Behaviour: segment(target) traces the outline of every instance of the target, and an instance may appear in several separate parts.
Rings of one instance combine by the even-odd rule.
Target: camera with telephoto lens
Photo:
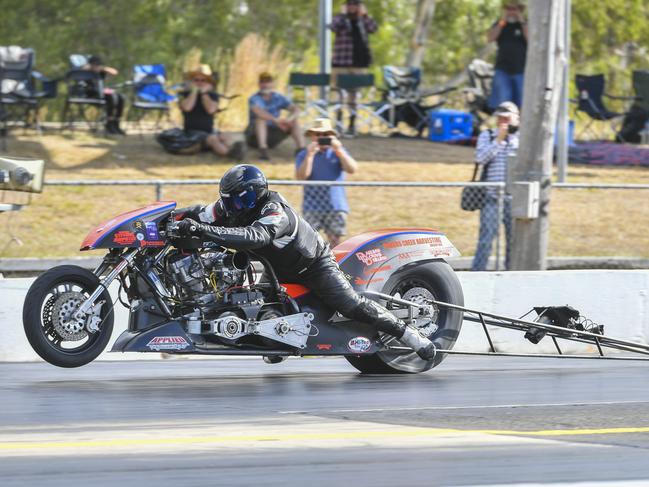
[[[317,141],[319,146],[330,146],[332,141],[332,137],[318,137]]]

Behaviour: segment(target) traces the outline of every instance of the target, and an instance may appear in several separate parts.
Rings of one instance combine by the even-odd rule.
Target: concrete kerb
[[[567,271],[524,272],[458,272],[464,290],[465,302],[468,307],[510,316],[520,316],[535,306],[571,304],[585,316],[605,325],[606,333],[612,336],[649,344],[649,270],[571,270]],[[16,278],[12,279],[0,279],[0,325],[3,331],[3,339],[0,343],[0,362],[40,360],[31,349],[25,337],[22,325],[22,310],[25,294],[33,278]],[[548,353],[553,351],[552,343],[546,340],[536,347],[524,340],[520,332],[502,329],[493,329],[492,338],[497,349],[502,352],[519,353]],[[466,322],[455,349],[482,352],[487,351],[488,345],[480,326]],[[112,354],[105,352],[99,360],[135,360],[161,358],[159,354]],[[129,312],[118,303],[115,309],[115,328],[112,341],[125,329]],[[570,344],[565,347],[566,352],[573,353],[588,351],[588,345]],[[115,297],[117,289],[112,287],[111,291]]]

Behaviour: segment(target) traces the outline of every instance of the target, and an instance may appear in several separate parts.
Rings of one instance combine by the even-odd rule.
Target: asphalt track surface
[[[649,485],[649,412],[649,363],[569,360],[454,357],[424,375],[360,376],[343,359],[292,359],[280,365],[265,365],[260,359],[144,361],[95,363],[76,370],[58,369],[42,363],[0,365],[0,486],[113,486],[178,485],[268,486],[306,485],[310,487],[342,485],[363,486],[507,485],[563,482],[569,485]]]

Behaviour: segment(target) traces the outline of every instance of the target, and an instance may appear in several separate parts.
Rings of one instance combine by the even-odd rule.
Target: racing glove
[[[176,226],[179,235],[184,236],[194,236],[202,234],[201,224],[194,220],[190,218],[186,218],[178,222]]]

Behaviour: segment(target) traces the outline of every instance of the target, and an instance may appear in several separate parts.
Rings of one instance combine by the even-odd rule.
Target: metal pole
[[[331,24],[333,12],[333,0],[319,0],[319,45],[320,67],[320,73],[325,73],[329,74],[331,71],[331,57],[332,53],[331,38],[331,32],[328,26]],[[320,92],[321,99],[326,99],[326,87],[321,87]]]
[[[501,223],[503,219],[504,205],[504,188],[498,188],[497,199],[496,238],[495,270],[500,271],[501,251]]]
[[[558,182],[562,183],[566,181],[568,168],[569,118],[569,81],[570,47],[571,15],[571,0],[565,0],[564,4],[565,12],[564,42],[565,56],[565,62],[563,70],[562,90],[561,95],[559,113],[559,119],[557,128],[558,134],[556,149],[557,153],[558,178]]]

